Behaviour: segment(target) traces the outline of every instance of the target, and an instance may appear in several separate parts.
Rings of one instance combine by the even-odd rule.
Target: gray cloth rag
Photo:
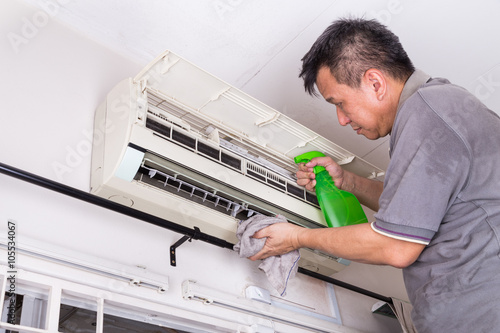
[[[285,217],[279,214],[275,217],[271,217],[260,214],[257,214],[244,221],[242,219],[239,223],[236,236],[240,241],[232,248],[238,252],[240,257],[248,258],[259,252],[263,247],[267,238],[256,239],[252,237],[256,232],[266,227],[275,223],[288,223]],[[298,268],[298,260],[301,258],[298,249],[282,255],[269,257],[263,260],[258,267],[265,273],[272,286],[279,292],[281,296],[285,295],[288,280],[296,275]]]

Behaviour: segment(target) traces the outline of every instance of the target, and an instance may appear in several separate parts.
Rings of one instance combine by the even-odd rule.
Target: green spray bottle
[[[315,189],[317,198],[326,221],[329,227],[337,227],[358,224],[368,222],[367,218],[357,198],[352,193],[339,189],[335,186],[332,178],[323,166],[318,165],[314,167],[316,183]],[[326,156],[322,153],[317,151],[313,151],[299,155],[293,159],[296,164],[309,162],[313,158]]]

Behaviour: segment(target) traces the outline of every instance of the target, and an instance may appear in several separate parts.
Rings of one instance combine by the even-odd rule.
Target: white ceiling
[[[301,64],[300,60],[321,32],[336,18],[347,15],[353,15],[379,19],[397,34],[417,67],[434,76],[443,76],[476,92],[489,107],[500,113],[500,59],[500,46],[497,35],[500,30],[500,0],[486,0],[479,2],[442,0],[438,2],[430,0],[416,1],[381,0],[338,1],[324,0],[299,1],[295,0],[183,0],[23,0],[29,4],[40,7],[57,19],[91,39],[103,44],[143,66],[167,49],[171,50],[213,74],[309,127],[355,154],[385,170],[388,162],[388,138],[371,141],[356,135],[352,130],[338,125],[333,107],[322,100],[307,95],[298,76]]]

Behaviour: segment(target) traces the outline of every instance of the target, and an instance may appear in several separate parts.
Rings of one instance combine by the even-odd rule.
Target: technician
[[[390,163],[383,183],[358,176],[342,169],[329,157],[315,158],[297,171],[298,184],[312,191],[315,184],[313,169],[315,165],[325,166],[339,188],[352,192],[366,206],[376,211],[375,222],[336,228],[309,229],[279,222],[256,233],[255,238],[267,237],[265,248],[250,259],[255,260],[281,254],[303,247],[318,249],[336,256],[363,263],[389,265],[403,269],[404,280],[413,309],[412,319],[419,333],[434,332],[500,332],[500,118],[466,90],[440,78],[433,78],[415,68],[396,36],[377,21],[351,18],[336,21],[326,29],[303,59],[302,76],[307,93],[314,94],[316,88],[326,101],[336,106],[337,117],[342,126],[350,125],[354,130],[372,141],[390,134]]]

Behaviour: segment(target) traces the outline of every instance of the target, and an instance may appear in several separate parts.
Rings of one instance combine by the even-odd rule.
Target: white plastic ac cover
[[[366,176],[379,175],[382,171],[360,159],[309,129],[206,72],[173,53],[168,51],[159,56],[134,78],[127,79],[117,85],[98,108],[95,115],[91,181],[91,193],[192,228],[197,227],[203,232],[233,243],[237,242],[235,234],[238,221],[257,213],[269,215],[282,214],[292,223],[311,228],[327,227],[314,194],[297,185],[293,157],[308,151],[319,150],[356,173]],[[300,266],[329,276],[345,267],[346,261],[315,251],[302,248]]]

